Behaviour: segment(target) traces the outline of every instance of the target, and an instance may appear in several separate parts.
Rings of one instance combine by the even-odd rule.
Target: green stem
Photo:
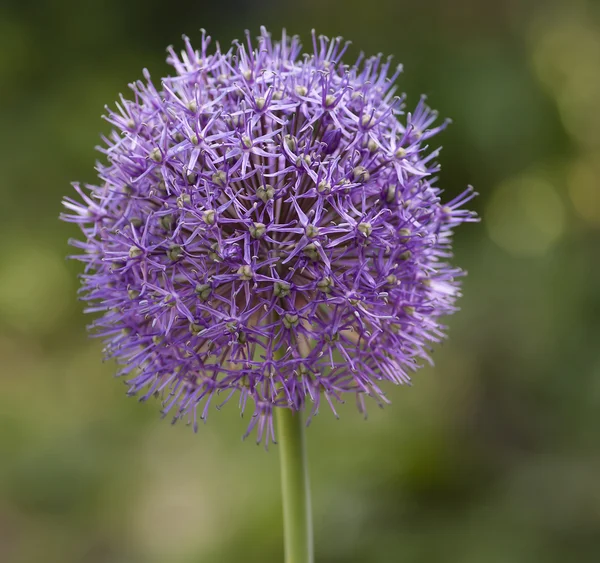
[[[314,563],[311,508],[305,438],[305,426],[303,420],[302,412],[295,412],[287,408],[276,408],[281,471],[283,507],[285,558],[285,563]]]

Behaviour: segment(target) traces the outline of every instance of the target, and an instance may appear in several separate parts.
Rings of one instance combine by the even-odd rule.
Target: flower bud
[[[296,327],[299,323],[299,318],[298,314],[286,313],[283,318],[282,320],[284,325],[286,329],[290,329]]]
[[[160,162],[162,160],[162,156],[161,151],[157,148],[155,148],[151,150],[148,157],[156,162]]]
[[[255,222],[249,229],[250,234],[252,238],[259,239],[264,235],[266,231],[266,227],[265,224],[259,222]]]
[[[358,224],[357,229],[365,238],[369,237],[371,234],[373,229],[371,223],[367,222],[362,222]]]
[[[268,201],[273,199],[275,191],[273,187],[269,184],[265,184],[258,187],[256,191],[257,197],[266,203]]]
[[[322,194],[329,194],[331,191],[331,185],[328,181],[323,180],[321,181],[320,181],[317,187],[317,191]]]
[[[216,211],[211,209],[209,210],[205,210],[203,213],[202,218],[204,222],[208,225],[214,225],[216,221]]]
[[[305,227],[305,233],[307,237],[311,239],[317,237],[319,234],[319,228],[314,225],[310,224]]]
[[[284,297],[290,294],[290,284],[284,281],[275,281],[273,292],[276,297]]]
[[[370,178],[370,174],[368,170],[363,166],[358,166],[353,169],[353,179],[355,183],[366,183]]]
[[[250,265],[241,265],[237,271],[237,273],[239,277],[242,281],[249,281],[253,279],[254,277],[254,273]]]
[[[203,301],[207,301],[212,292],[212,288],[210,284],[198,284],[195,288],[195,292],[198,297]]]
[[[134,245],[129,248],[129,249],[128,253],[130,258],[134,259],[142,255],[144,250]]]
[[[177,245],[171,245],[171,247],[167,250],[166,254],[168,258],[172,261],[176,261],[177,260],[183,256],[183,250],[181,246]]]
[[[177,207],[182,208],[191,203],[191,197],[190,195],[186,193],[181,193],[177,198]]]
[[[224,187],[226,183],[227,177],[225,172],[223,171],[216,171],[212,176],[212,182],[221,187]]]
[[[164,230],[169,231],[171,228],[173,224],[174,219],[172,215],[168,214],[170,215],[164,215],[159,218],[159,224]]]
[[[332,279],[329,277],[325,277],[320,280],[316,284],[318,289],[322,292],[327,294],[331,293],[333,285],[334,285]]]
[[[303,251],[304,255],[314,261],[318,261],[320,259],[320,255],[316,246],[314,243],[310,243],[303,248]]]

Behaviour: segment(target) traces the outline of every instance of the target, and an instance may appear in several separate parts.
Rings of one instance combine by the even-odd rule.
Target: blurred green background
[[[308,40],[310,29],[354,40],[351,54],[389,52],[406,65],[399,84],[413,103],[426,91],[431,104],[455,122],[442,136],[442,183],[452,195],[472,183],[482,195],[473,203],[484,222],[462,227],[457,235],[456,262],[468,270],[461,312],[451,319],[450,340],[435,351],[436,367],[418,373],[413,387],[389,389],[393,405],[381,412],[374,406],[366,423],[349,404],[338,421],[325,409],[308,430],[318,563],[385,562],[422,563],[592,563],[600,559],[600,7],[591,1],[341,0],[192,2],[3,0],[0,11],[0,559],[4,563],[110,563],[275,562],[283,560],[277,447],[268,452],[240,439],[246,425],[234,406],[212,414],[200,433],[159,421],[158,404],[138,405],[112,376],[115,366],[101,363],[100,343],[87,338],[81,304],[76,299],[78,265],[64,260],[75,227],[58,222],[62,194],[71,194],[70,180],[94,181],[95,146],[108,127],[98,116],[147,66],[156,78],[167,71],[164,47],[181,44],[182,32],[198,41],[201,26],[223,45],[264,23],[277,34],[282,26]]]

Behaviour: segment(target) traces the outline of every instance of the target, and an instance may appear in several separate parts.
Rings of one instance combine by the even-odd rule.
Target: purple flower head
[[[360,59],[350,67],[341,62],[347,43],[313,35],[313,53],[303,55],[298,38],[284,35],[278,43],[263,29],[254,47],[249,36],[226,52],[208,50],[210,38],[203,33],[200,50],[194,50],[187,38],[180,56],[170,47],[168,61],[176,72],[155,85],[145,70],[144,79],[131,85],[133,100],[122,99],[106,118],[115,128],[101,149],[108,163],[98,165],[99,185],[74,186],[81,200],[65,199],[65,220],[79,224],[86,240],[71,243],[83,251],[82,294],[92,312],[101,314],[92,327],[105,340],[107,355],[116,359],[133,395],[162,397],[164,414],[193,423],[206,418],[212,402],[218,406],[236,396],[242,412],[250,402],[253,413],[248,433],[256,427],[259,439],[274,440],[273,408],[307,409],[311,418],[325,400],[331,408],[351,392],[363,411],[365,395],[386,403],[382,382],[409,383],[409,374],[429,357],[430,346],[444,337],[439,318],[454,311],[462,271],[449,265],[453,228],[475,217],[461,207],[475,195],[471,188],[445,205],[435,184],[437,150],[429,152],[425,143],[446,125],[433,126],[436,116],[421,99],[413,113],[403,113],[403,98],[396,97],[394,82],[401,70],[380,56]]]

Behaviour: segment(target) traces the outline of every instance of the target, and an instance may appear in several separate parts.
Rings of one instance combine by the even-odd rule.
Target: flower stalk
[[[277,408],[276,413],[277,431],[280,453],[281,481],[282,490],[284,535],[285,563],[314,563],[312,521],[308,467],[306,451],[304,418],[301,410],[296,412],[287,408]]]

